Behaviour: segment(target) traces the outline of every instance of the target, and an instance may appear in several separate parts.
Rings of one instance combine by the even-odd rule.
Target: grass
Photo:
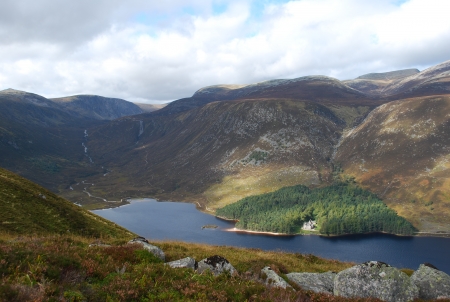
[[[79,207],[43,188],[23,178],[4,169],[0,169],[0,232],[15,234],[38,234],[42,235],[55,234],[73,234],[97,237],[111,237],[120,238],[128,236],[133,236],[133,234],[125,229],[113,223]]]
[[[246,171],[236,175],[224,177],[220,183],[213,185],[206,191],[203,194],[208,201],[207,206],[214,210],[235,202],[247,196],[262,194],[275,191],[283,187],[299,184],[311,185],[319,182],[317,172],[310,170],[306,167],[300,166],[287,167],[282,167],[254,168],[250,171]]]
[[[365,299],[350,300],[307,292],[292,284],[297,291],[270,288],[261,283],[260,269],[268,265],[282,276],[287,273],[302,271],[312,272],[339,271],[353,265],[332,260],[327,260],[311,255],[292,254],[281,252],[266,252],[256,249],[249,249],[178,242],[156,242],[165,252],[168,261],[190,256],[198,260],[217,254],[225,257],[234,265],[238,272],[238,276],[223,275],[215,277],[209,273],[199,274],[189,269],[173,269],[165,265],[157,258],[137,245],[124,245],[126,240],[109,239],[104,242],[114,245],[110,247],[89,247],[90,238],[78,236],[59,236],[14,238],[4,234],[0,236],[0,300],[13,301],[192,301],[372,301]]]

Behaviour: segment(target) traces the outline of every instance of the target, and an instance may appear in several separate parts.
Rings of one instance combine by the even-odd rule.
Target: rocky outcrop
[[[265,284],[270,286],[272,287],[276,287],[286,289],[287,287],[291,287],[289,284],[274,271],[268,266],[264,267],[261,271],[262,274],[265,275],[263,278],[265,277]]]
[[[336,278],[336,273],[332,272],[327,272],[325,273],[293,273],[287,274],[287,278],[291,281],[295,283],[303,289],[313,291],[317,293],[333,294],[334,282],[335,276]]]
[[[128,242],[128,244],[138,244],[142,245],[144,249],[150,252],[163,261],[165,261],[165,255],[163,251],[158,247],[150,244],[145,238],[141,237],[136,237]]]
[[[349,298],[359,297],[366,298],[376,298],[390,302],[402,302],[411,301],[419,297],[419,291],[417,287],[407,275],[399,270],[385,263],[376,261],[371,261],[358,265],[354,266],[338,273],[334,281],[334,295]]]
[[[172,268],[190,268],[194,270],[196,270],[198,266],[198,264],[196,260],[190,257],[187,257],[185,258],[173,261],[172,261],[165,264],[168,265]]]
[[[447,274],[439,270],[435,267],[429,264],[421,264],[419,268],[415,271],[411,277],[412,282],[418,287],[419,291],[419,298],[428,300],[435,299],[444,299],[442,298],[450,299],[450,276]]]
[[[229,261],[221,256],[216,255],[204,259],[199,262],[198,263],[198,267],[197,271],[198,273],[202,273],[208,271],[208,270],[212,272],[215,276],[219,275],[225,272],[229,272],[232,275],[238,274],[235,268],[229,263]]]

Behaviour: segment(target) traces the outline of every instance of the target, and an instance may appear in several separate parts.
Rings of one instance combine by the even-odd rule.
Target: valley
[[[200,210],[212,214],[218,209],[249,196],[272,192],[284,187],[301,184],[312,188],[329,186],[335,181],[334,166],[341,166],[342,177],[374,193],[422,233],[450,233],[447,161],[450,145],[448,129],[450,101],[450,61],[422,71],[407,70],[365,75],[353,80],[344,81],[322,76],[311,76],[288,80],[274,80],[248,85],[219,85],[202,88],[188,98],[181,99],[153,112],[129,111],[115,105],[116,99],[99,98],[108,104],[106,113],[93,106],[98,97],[81,96],[49,100],[32,94],[2,91],[0,105],[9,106],[2,120],[1,137],[2,166],[20,174],[89,209],[117,206],[130,197],[147,197],[196,203]],[[18,113],[28,112],[29,119],[20,118]]]

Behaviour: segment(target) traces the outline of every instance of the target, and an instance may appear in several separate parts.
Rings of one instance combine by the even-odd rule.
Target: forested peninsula
[[[217,210],[215,215],[228,219],[238,220],[235,227],[242,229],[256,231],[292,234],[300,233],[304,222],[315,220],[318,226],[318,233],[325,235],[336,235],[381,232],[403,235],[412,235],[416,230],[411,223],[386,206],[375,194],[351,184],[339,183],[327,187],[311,189],[303,185],[299,185],[283,188],[271,193],[247,197]]]

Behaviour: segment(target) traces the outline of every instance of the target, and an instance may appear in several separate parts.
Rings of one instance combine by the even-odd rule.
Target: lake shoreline
[[[450,238],[450,233],[441,233],[421,232],[417,232],[411,235],[404,235],[394,234],[383,232],[357,233],[353,234],[331,235],[310,232],[306,233],[299,233],[293,234],[279,233],[259,231],[240,229],[234,228],[233,232],[243,233],[264,235],[273,236],[306,236],[310,235],[317,236],[325,238],[330,238],[345,237],[357,235],[385,234],[400,237],[422,237],[445,238]],[[116,206],[110,208],[117,208],[125,206],[131,204],[131,201],[135,201],[139,202],[151,200],[158,202],[185,203],[194,204],[198,211],[215,217],[222,220],[230,222],[238,222],[238,220],[230,219],[224,217],[218,216],[211,212],[198,206],[198,202],[189,202],[166,200],[160,200],[156,198],[152,197],[146,198],[131,198],[125,199],[125,202],[122,201],[123,204]],[[224,230],[224,231],[232,232],[228,230]],[[103,208],[104,210],[109,209],[107,208]]]

